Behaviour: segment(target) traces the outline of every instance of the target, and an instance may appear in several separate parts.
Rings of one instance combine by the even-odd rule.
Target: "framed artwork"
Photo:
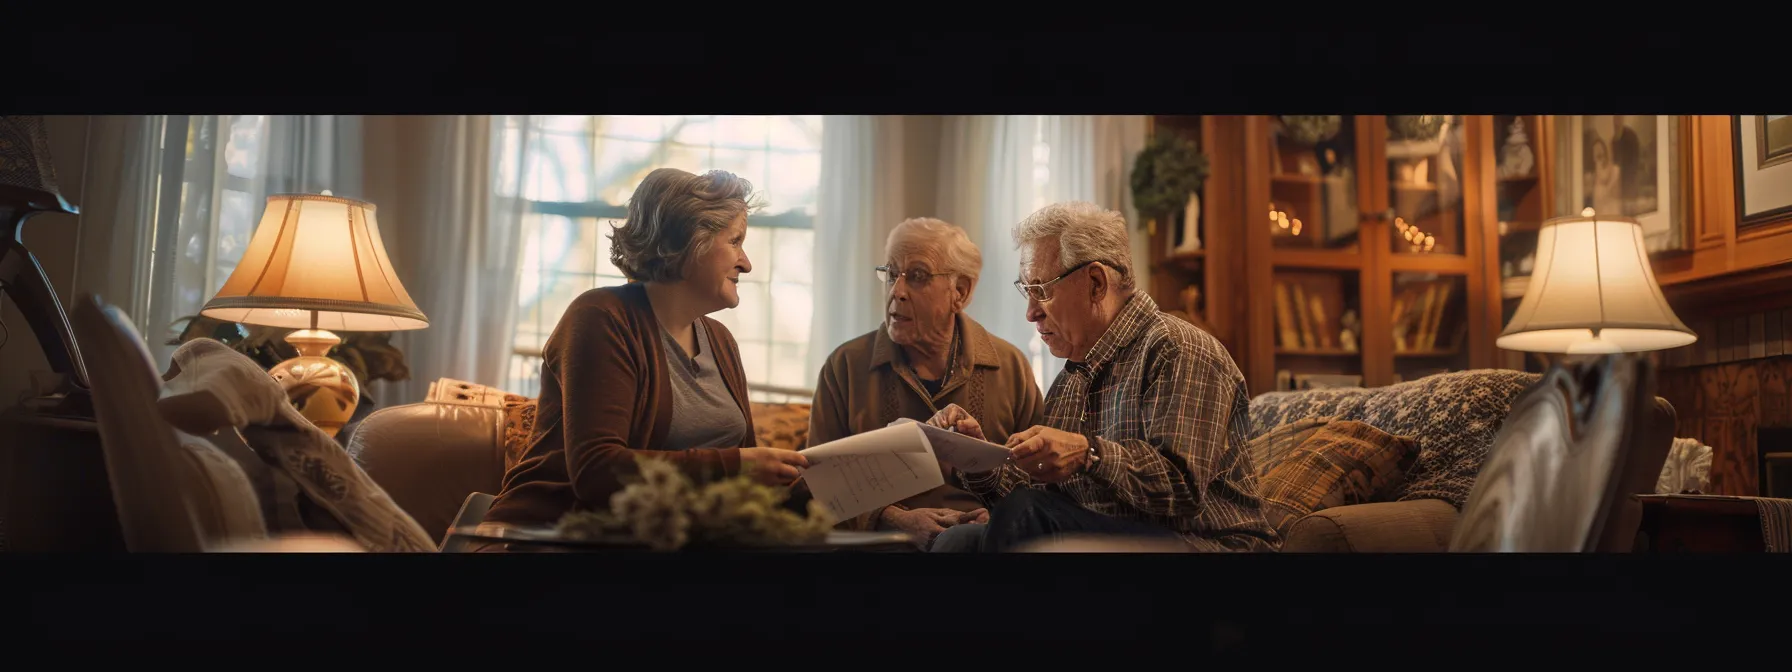
[[[1735,171],[1737,194],[1738,229],[1749,228],[1792,221],[1792,115],[1733,116]]]
[[[1590,206],[1596,213],[1634,218],[1641,224],[1649,254],[1688,252],[1693,240],[1688,230],[1687,155],[1684,146],[1689,117],[1661,115],[1579,115],[1557,117],[1557,215],[1572,215]]]

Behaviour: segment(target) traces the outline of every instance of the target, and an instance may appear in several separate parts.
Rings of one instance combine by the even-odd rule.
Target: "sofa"
[[[1379,496],[1339,505],[1321,506],[1283,526],[1282,552],[1440,552],[1446,550],[1459,511],[1512,403],[1541,377],[1536,374],[1507,370],[1476,370],[1441,374],[1380,388],[1340,388],[1262,393],[1250,403],[1250,440],[1259,475],[1270,473],[1299,441],[1331,422],[1358,422],[1415,443],[1411,457]],[[398,503],[432,534],[446,530],[470,492],[496,493],[506,466],[516,458],[533,424],[533,406],[530,399],[468,382],[444,379],[434,384],[424,402],[384,408],[369,415],[349,440],[349,450]],[[1675,419],[1672,407],[1659,398],[1635,435],[1641,474],[1627,476],[1625,483],[1647,482],[1635,492],[1652,492],[1673,440]],[[800,449],[807,441],[808,403],[753,403],[759,445]],[[1613,542],[1614,550],[1628,550],[1628,538]],[[1636,519],[1614,526],[1634,530]]]
[[[1264,393],[1254,397],[1250,405],[1252,448],[1260,455],[1276,452],[1264,440],[1301,424],[1323,424],[1329,421],[1358,421],[1417,442],[1416,459],[1385,496],[1364,502],[1315,510],[1285,528],[1282,552],[1441,552],[1447,550],[1459,510],[1468,499],[1493,442],[1514,402],[1542,378],[1539,374],[1511,370],[1491,369],[1444,373],[1380,388],[1336,388]],[[1619,476],[1621,487],[1632,493],[1653,493],[1674,440],[1676,419],[1673,407],[1657,396],[1645,415],[1635,419],[1628,472]],[[1640,505],[1627,499],[1625,508],[1600,545],[1602,551],[1630,551],[1634,543],[1634,531],[1640,521]],[[1275,468],[1273,461],[1258,460],[1259,474]]]

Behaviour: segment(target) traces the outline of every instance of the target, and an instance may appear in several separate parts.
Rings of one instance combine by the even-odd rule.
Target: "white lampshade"
[[[282,194],[270,196],[263,216],[244,255],[216,296],[199,312],[206,317],[238,323],[297,329],[318,329],[354,332],[423,329],[429,324],[394,272],[380,237],[373,203],[331,196],[327,190],[322,194]]]
[[[1698,337],[1673,313],[1655,279],[1645,247],[1641,224],[1631,218],[1598,216],[1589,208],[1576,217],[1562,217],[1545,222],[1540,229],[1533,274],[1515,315],[1495,343],[1503,350],[1577,354],[1651,351],[1678,347],[1694,343]]]

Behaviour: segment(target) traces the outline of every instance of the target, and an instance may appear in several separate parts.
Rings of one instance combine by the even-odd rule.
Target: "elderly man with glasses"
[[[932,424],[1008,446],[1010,462],[985,473],[955,473],[961,483],[992,510],[988,524],[955,527],[939,535],[931,549],[937,552],[1003,552],[1061,536],[1111,535],[1164,538],[1177,548],[1205,551],[1271,551],[1280,543],[1263,512],[1247,444],[1248,396],[1244,378],[1227,351],[1212,335],[1161,311],[1150,296],[1135,289],[1124,216],[1086,202],[1048,205],[1017,225],[1012,235],[1020,250],[1020,280],[1014,283],[1028,299],[1026,315],[1054,356],[1069,360],[1050,388],[1042,423],[1002,437],[989,434],[975,410],[951,405],[928,420]]]
[[[1018,347],[992,335],[963,312],[972,299],[982,267],[982,255],[960,227],[934,218],[913,218],[898,224],[886,240],[885,264],[874,269],[885,286],[886,316],[878,329],[844,343],[830,354],[819,375],[810,415],[809,445],[815,445],[884,427],[901,418],[925,421],[948,406],[967,409],[982,421],[981,429],[996,440],[1042,421],[1042,399],[1027,358]],[[917,547],[926,550],[937,534],[953,526],[987,521],[989,515],[978,498],[959,487],[950,469],[940,466],[947,484],[841,524],[844,529],[897,529],[910,533]]]

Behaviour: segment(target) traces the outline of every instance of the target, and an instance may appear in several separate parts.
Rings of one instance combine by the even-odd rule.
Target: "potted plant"
[[[1175,225],[1178,216],[1192,211],[1196,216],[1182,219],[1182,240],[1178,247],[1198,246],[1199,193],[1209,172],[1209,160],[1192,140],[1165,131],[1150,139],[1137,156],[1130,179],[1134,205],[1145,225],[1154,233],[1157,220],[1162,220],[1167,225]]]

